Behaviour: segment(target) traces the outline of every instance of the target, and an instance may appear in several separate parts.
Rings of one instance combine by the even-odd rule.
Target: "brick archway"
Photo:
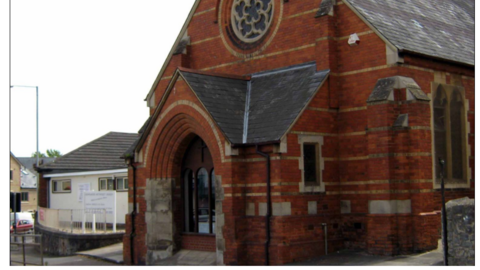
[[[146,185],[145,197],[146,205],[145,220],[147,231],[146,237],[147,251],[147,264],[155,264],[155,260],[172,256],[175,252],[182,248],[183,216],[183,208],[181,180],[182,160],[192,140],[198,136],[203,140],[211,153],[214,165],[219,168],[223,160],[222,151],[219,147],[218,132],[211,124],[211,120],[206,118],[199,110],[192,110],[191,106],[177,105],[166,109],[164,114],[158,119],[154,129],[150,134],[151,138],[146,155],[145,168]],[[213,244],[213,250],[215,250],[215,237],[209,243]]]

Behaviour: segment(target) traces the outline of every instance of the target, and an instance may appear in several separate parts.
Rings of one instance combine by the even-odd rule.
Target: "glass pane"
[[[194,213],[193,208],[194,210],[194,196],[193,198],[194,191],[194,187],[192,175],[192,171],[188,168],[185,172],[184,177],[184,205],[185,221],[185,225],[184,230],[187,232],[195,232],[195,222]]]
[[[463,106],[462,99],[458,90],[455,90],[452,95],[450,106],[450,117],[451,139],[452,163],[452,178],[459,180],[463,180],[463,161],[462,122],[462,116]]]
[[[114,180],[112,179],[108,179],[108,184],[107,189],[110,190],[115,190],[114,187]]]
[[[304,177],[305,183],[316,183],[317,181],[317,173],[316,148],[316,144],[304,144],[303,146],[304,162]]]
[[[69,181],[65,181],[61,184],[63,185],[63,190],[66,191],[70,191],[71,189],[71,182]]]
[[[208,173],[205,168],[201,168],[198,172],[197,177],[197,181],[198,203],[198,218],[199,222],[198,231],[200,233],[209,233],[209,203],[208,198],[209,200],[208,177]]]
[[[124,189],[128,190],[128,178],[124,178]]]
[[[106,179],[100,179],[100,190],[106,190]]]
[[[444,92],[441,88],[437,90],[436,97],[434,101],[434,124],[435,158],[435,165],[436,177],[437,183],[440,183],[442,173],[439,161],[439,159],[443,159],[445,162],[445,168],[447,168],[447,157],[446,130],[445,120],[446,104],[447,104],[446,97]],[[443,174],[445,174],[446,170],[444,168]]]
[[[212,220],[211,233],[215,233],[215,222],[216,218],[215,213],[215,195],[216,197],[215,188],[215,175],[214,170],[212,170],[211,175],[211,180],[210,178],[211,184],[211,197],[210,202],[212,211],[212,215],[211,220]]]
[[[124,187],[124,179],[122,178],[118,178],[117,180],[117,184],[118,190],[122,190]]]

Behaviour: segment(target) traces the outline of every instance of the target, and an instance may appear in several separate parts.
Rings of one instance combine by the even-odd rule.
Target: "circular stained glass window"
[[[233,31],[238,39],[246,43],[253,43],[261,39],[267,32],[273,20],[274,8],[274,0],[234,0],[232,5],[231,16],[231,23]]]

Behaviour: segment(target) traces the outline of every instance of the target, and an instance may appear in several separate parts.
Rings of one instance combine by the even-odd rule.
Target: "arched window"
[[[463,119],[462,115],[464,111],[463,101],[460,93],[458,90],[454,90],[450,99],[450,122],[451,142],[452,178],[458,180],[463,180],[464,176],[463,164],[464,164],[463,127]]]
[[[200,168],[197,174],[197,186],[198,210],[197,208],[198,214],[198,219],[199,223],[198,232],[201,233],[210,233],[209,226],[209,176],[207,170],[204,168]]]
[[[434,100],[434,125],[435,147],[435,168],[436,176],[439,180],[441,176],[441,171],[439,159],[447,160],[447,143],[446,115],[447,98],[446,97],[445,92],[442,87],[439,87],[437,91],[436,96]]]
[[[210,215],[211,223],[211,232],[214,233],[215,233],[215,200],[216,196],[215,185],[215,176],[214,169],[212,169],[211,174],[210,180],[211,186],[211,192],[212,196],[210,197],[210,201],[211,217]]]
[[[467,145],[466,136],[466,125],[463,87],[448,85],[437,85],[434,92],[433,111],[434,143],[435,155],[435,182],[438,186],[441,181],[442,173],[439,162],[440,157],[445,161],[444,174],[445,183],[452,185],[449,187],[455,187],[455,185],[468,183],[466,162],[467,162],[466,149]]]
[[[196,137],[192,141],[183,159],[183,187],[184,231],[190,233],[213,234],[215,231],[215,193],[214,178],[213,161],[207,146],[200,137]]]

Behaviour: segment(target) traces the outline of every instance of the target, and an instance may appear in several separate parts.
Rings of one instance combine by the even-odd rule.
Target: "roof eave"
[[[298,114],[294,121],[291,124],[283,134],[280,138],[279,142],[280,141],[283,141],[284,139],[294,126],[303,114],[307,108],[308,106],[329,78],[330,74],[330,70],[328,70],[328,72],[323,80],[315,91],[302,109]]]
[[[370,28],[378,36],[386,43],[389,47],[397,52],[397,54],[403,50],[394,44],[385,36],[360,13],[348,0],[344,0],[343,2]]]
[[[408,54],[416,56],[418,56],[433,60],[445,62],[451,64],[453,64],[466,67],[469,68],[474,68],[475,66],[476,65],[467,63],[439,57],[437,57],[430,55],[424,54],[417,52],[409,50],[401,49],[403,50],[399,50],[399,53]]]

